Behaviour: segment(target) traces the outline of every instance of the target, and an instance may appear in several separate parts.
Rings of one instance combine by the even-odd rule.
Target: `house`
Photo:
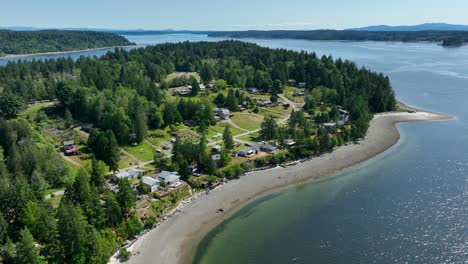
[[[167,186],[172,187],[177,187],[181,185],[180,178],[180,177],[177,172],[162,171],[159,176],[159,180],[162,182],[165,182]]]
[[[200,87],[200,91],[206,91],[206,86],[204,84],[200,84],[199,87]]]
[[[306,82],[299,82],[297,85],[298,88],[305,88],[306,86]]]
[[[259,100],[261,101],[257,101],[257,106],[263,107],[264,106],[268,106],[272,105],[272,102],[271,101],[267,101]]]
[[[237,156],[246,157],[251,156],[257,154],[258,154],[259,151],[257,147],[255,146],[250,146],[252,147],[245,148],[241,150],[237,153],[239,155]]]
[[[292,139],[287,139],[285,142],[286,145],[288,146],[292,146],[296,144],[296,142]]]
[[[277,145],[274,143],[266,143],[260,146],[260,150],[264,152],[274,154],[278,149]]]
[[[247,89],[249,93],[254,94],[258,93],[261,91],[257,88],[252,87]]]
[[[68,141],[63,142],[64,147],[63,148],[66,155],[75,155],[79,154],[78,147],[79,146],[75,145],[74,141],[70,140]]]
[[[338,112],[338,123],[339,125],[343,125],[345,123],[349,121],[349,112],[345,110],[340,109]]]
[[[330,131],[334,129],[335,129],[336,125],[336,123],[331,122],[329,123],[324,123],[322,124],[323,128],[324,128]]]
[[[221,150],[221,146],[219,145],[214,146],[212,148],[212,152],[220,152]]]
[[[298,91],[294,91],[293,94],[294,97],[303,96],[305,96],[305,92]]]
[[[129,169],[118,173],[113,176],[114,180],[128,179],[132,179],[140,177],[144,172],[141,170],[133,169]]]
[[[220,120],[229,120],[230,115],[230,111],[228,109],[222,108],[216,108],[215,107],[214,112],[215,117],[218,116]]]
[[[81,126],[81,131],[82,131],[89,134],[89,132],[90,134],[93,127],[93,124],[85,124]]]
[[[160,186],[160,180],[150,177],[146,176],[144,177],[143,177],[141,182],[151,191],[149,192],[154,192],[158,190]]]

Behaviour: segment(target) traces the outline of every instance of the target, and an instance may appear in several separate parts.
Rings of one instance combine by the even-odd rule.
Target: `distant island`
[[[358,28],[352,28],[347,30],[370,31],[468,31],[468,25],[461,25],[442,23],[423,23],[425,24],[413,25],[402,25],[396,26],[382,25],[370,26]]]
[[[410,42],[431,42],[442,43],[442,46],[460,46],[467,42],[468,42],[468,31],[371,31],[349,30],[306,30],[302,31],[290,30],[253,31],[212,32],[208,35],[212,37],[251,38],[276,39],[301,39],[308,40],[331,41],[335,40],[340,41],[387,41]]]
[[[66,51],[90,49],[106,47],[135,45],[124,37],[113,33],[104,32],[86,31],[51,30],[27,31],[0,30],[0,56],[37,53],[58,52]]]

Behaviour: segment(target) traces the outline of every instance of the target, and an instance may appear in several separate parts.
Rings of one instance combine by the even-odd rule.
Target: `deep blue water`
[[[392,149],[380,156],[324,182],[308,184],[279,192],[248,205],[210,233],[202,242],[197,253],[197,263],[256,263],[408,263],[468,263],[468,47],[449,49],[432,44],[389,43],[375,42],[316,42],[297,40],[248,40],[263,46],[311,51],[352,60],[360,65],[389,75],[398,99],[410,105],[455,116],[456,120],[445,122],[399,124],[402,139]],[[157,36],[128,36],[129,40],[142,44],[152,45],[164,42],[218,40],[199,35],[161,35]],[[83,55],[99,56],[107,51],[73,53],[74,58]],[[0,65],[6,61],[0,59]]]

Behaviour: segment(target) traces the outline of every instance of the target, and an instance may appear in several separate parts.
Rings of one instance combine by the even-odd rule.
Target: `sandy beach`
[[[376,115],[372,121],[366,138],[358,143],[341,147],[332,152],[286,168],[281,167],[249,173],[237,180],[231,181],[214,190],[208,194],[197,199],[182,209],[157,228],[143,235],[130,249],[133,254],[128,263],[138,264],[155,263],[187,264],[191,262],[197,246],[199,242],[208,232],[245,205],[260,197],[280,189],[331,176],[344,169],[351,167],[376,156],[393,146],[399,139],[400,135],[395,125],[401,122],[436,121],[449,119],[449,117],[427,112],[397,112]],[[218,211],[223,208],[223,212]]]

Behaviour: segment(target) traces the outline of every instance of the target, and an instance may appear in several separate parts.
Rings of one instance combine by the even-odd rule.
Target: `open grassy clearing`
[[[210,126],[210,127],[208,131],[208,139],[213,139],[213,136],[219,133],[223,134],[225,127],[230,124],[226,122],[219,122],[214,126]],[[245,131],[238,129],[232,126],[230,126],[231,134],[232,132],[233,136],[238,135],[245,132]],[[218,138],[221,139],[221,138],[222,137]]]
[[[282,119],[285,118],[290,115],[291,111],[291,109],[286,109],[281,106],[277,106],[273,107],[260,107],[259,110],[259,114],[265,116],[272,116],[278,119]]]
[[[253,113],[244,112],[240,112],[238,113],[234,113],[234,114],[231,118],[232,122],[233,122],[238,126],[246,130],[250,131],[254,130],[259,129],[261,124],[263,120],[263,117]]]
[[[192,76],[193,76],[198,80],[196,81],[200,82],[200,78],[201,79],[198,73],[194,72],[175,72],[170,74],[166,77],[166,81],[169,83],[176,78],[179,78],[184,77],[188,79],[189,78]]]
[[[139,160],[144,161],[148,161],[153,160],[154,154],[155,149],[151,146],[145,141],[144,141],[139,144],[140,145],[134,146],[127,146],[123,148],[130,153],[138,158]]]

